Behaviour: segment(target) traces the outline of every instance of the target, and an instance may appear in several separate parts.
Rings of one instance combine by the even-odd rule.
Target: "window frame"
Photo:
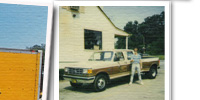
[[[85,38],[85,34],[86,32],[85,33],[86,30],[89,31],[100,32],[101,34],[101,41],[100,39],[101,43],[101,48],[99,44],[99,49],[97,50],[103,50],[103,32],[101,31],[93,30],[89,29],[84,29],[84,37],[83,35],[84,39],[84,43],[83,41],[84,49],[85,50],[95,50],[93,46],[93,49],[86,49],[86,44],[85,46],[86,41]],[[94,33],[93,32],[93,34],[94,34]]]
[[[115,54],[120,53],[118,52],[122,53],[123,59],[122,61],[125,61],[125,57],[123,52],[122,51],[118,51],[116,52],[115,52],[114,56],[113,61],[115,62],[119,62],[120,60],[121,62],[120,57],[118,61],[115,61],[115,57],[116,55]]]
[[[94,57],[95,53],[97,54],[100,53],[100,54],[103,53],[104,55],[104,60],[102,61],[112,61],[113,56],[114,52],[112,51],[103,51],[101,52],[94,52],[90,57],[88,60],[88,61],[94,61],[95,58]],[[106,53],[110,53],[112,55],[108,58],[106,58],[107,59],[111,59],[109,60],[105,60],[105,54]],[[99,61],[101,61],[101,54],[100,57]],[[95,60],[96,62],[97,60],[98,59]],[[92,59],[93,59],[94,60],[92,60]]]
[[[134,53],[131,51],[126,51],[127,56],[127,60],[129,60],[128,58],[129,56],[128,57],[128,52],[131,52],[133,56]],[[130,60],[131,60],[131,59],[130,58]]]
[[[70,10],[73,11],[79,11],[80,10],[80,6],[70,6]],[[76,9],[76,7],[77,7],[77,8]]]

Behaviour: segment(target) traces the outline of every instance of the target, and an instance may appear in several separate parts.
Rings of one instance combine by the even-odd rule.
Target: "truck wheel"
[[[105,90],[107,85],[107,77],[104,75],[98,75],[95,79],[93,86],[94,84],[94,90],[98,92]]]
[[[80,83],[74,83],[70,82],[70,85],[73,87],[77,88],[82,86],[84,84]]]
[[[148,75],[149,78],[151,79],[155,79],[157,75],[157,71],[156,67],[152,67],[149,72]]]

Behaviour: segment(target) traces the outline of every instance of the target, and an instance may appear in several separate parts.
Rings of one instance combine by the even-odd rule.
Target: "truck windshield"
[[[112,60],[113,52],[111,51],[106,51],[102,52],[94,52],[90,58],[89,61],[111,61]]]

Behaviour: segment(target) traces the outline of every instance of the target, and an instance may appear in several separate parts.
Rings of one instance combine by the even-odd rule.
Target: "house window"
[[[84,32],[84,44],[85,42],[84,46],[85,44],[85,49],[96,50],[102,50],[102,32],[101,31],[97,31],[89,30],[85,29]]]
[[[70,6],[70,9],[73,10],[78,11],[79,10],[79,6]]]

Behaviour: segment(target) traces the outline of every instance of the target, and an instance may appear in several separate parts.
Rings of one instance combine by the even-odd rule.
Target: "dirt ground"
[[[157,79],[149,79],[144,75],[142,75],[144,85],[140,85],[138,81],[137,75],[135,75],[134,82],[132,85],[129,85],[129,77],[124,77],[113,80],[111,82],[108,86],[106,90],[102,92],[94,92],[91,85],[89,85],[85,84],[83,87],[79,88],[75,88],[71,87],[69,81],[60,81],[59,84],[59,99],[62,100],[164,100],[164,72],[165,74],[164,67],[164,61],[163,59],[160,63],[160,67],[162,67],[158,70],[158,74],[156,78]]]

